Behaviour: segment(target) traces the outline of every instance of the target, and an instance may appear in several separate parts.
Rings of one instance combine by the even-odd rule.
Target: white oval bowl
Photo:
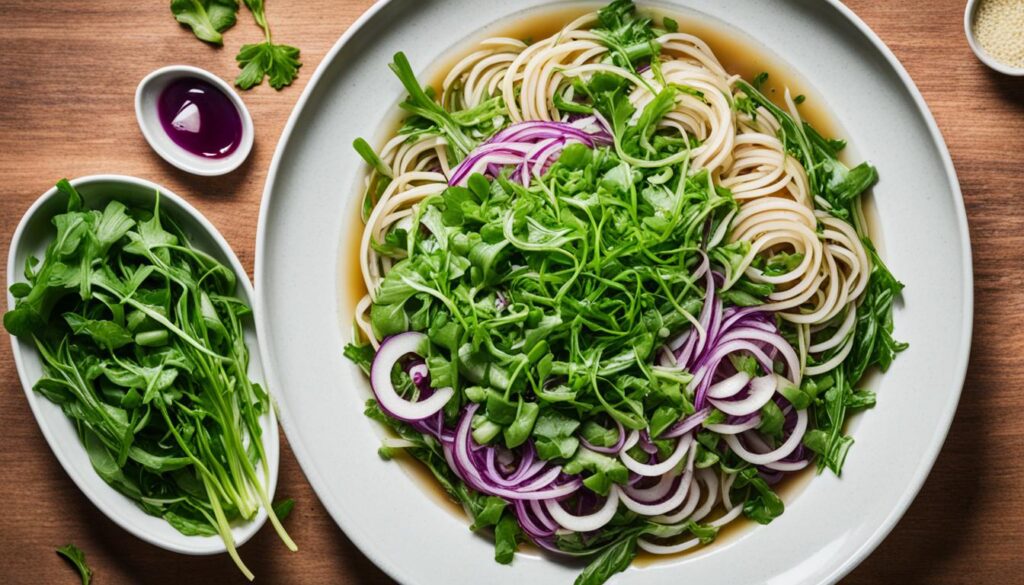
[[[226,174],[238,168],[247,158],[251,151],[254,140],[254,126],[250,113],[238,93],[227,83],[209,71],[188,65],[172,65],[151,72],[137,86],[135,97],[135,111],[140,130],[152,149],[167,162],[184,171],[201,176],[214,176]],[[186,150],[174,142],[163,128],[158,115],[157,100],[169,83],[185,77],[194,77],[212,84],[226,95],[238,111],[242,126],[241,142],[231,154],[222,158],[210,158],[197,155]]]
[[[219,536],[185,536],[161,518],[149,515],[129,499],[105,483],[94,470],[71,421],[58,406],[31,389],[42,374],[41,360],[35,347],[10,336],[16,366],[31,409],[43,434],[60,464],[85,496],[111,520],[140,539],[164,549],[183,554],[204,555],[223,553],[227,549]],[[150,181],[127,176],[111,175],[95,175],[71,180],[89,208],[100,208],[114,198],[129,206],[152,207],[156,192],[160,192],[161,212],[171,217],[188,236],[192,244],[231,268],[237,277],[236,295],[252,307],[253,290],[246,272],[224,238],[210,222],[180,196]],[[7,286],[24,280],[23,269],[30,254],[42,259],[47,246],[53,239],[54,229],[50,221],[53,216],[66,211],[67,199],[54,186],[33,203],[16,228],[10,248],[7,267]],[[261,418],[268,467],[270,471],[269,481],[257,470],[272,500],[275,491],[279,466],[279,442],[277,422],[272,409]],[[249,322],[245,327],[245,338],[250,351],[249,376],[267,389],[254,326]],[[231,529],[237,546],[242,545],[256,533],[268,518],[262,507],[253,521],[236,523]],[[14,298],[8,292],[7,299],[8,310],[14,306]]]
[[[277,389],[282,421],[301,467],[330,514],[359,548],[397,581],[410,584],[495,583],[565,584],[575,579],[580,566],[554,562],[531,552],[518,555],[510,568],[494,563],[490,540],[470,533],[467,520],[438,505],[436,494],[401,465],[378,458],[382,426],[363,415],[363,402],[370,394],[365,376],[340,353],[351,335],[352,304],[347,287],[355,255],[350,249],[365,167],[349,145],[359,135],[380,146],[404,91],[387,66],[396,50],[405,51],[419,74],[455,46],[495,30],[492,24],[549,4],[546,0],[450,0],[443,2],[393,0],[377,4],[344,34],[314,74],[284,130],[269,173],[261,209],[256,254],[257,320],[268,378]],[[921,487],[941,447],[957,405],[967,365],[972,328],[973,286],[969,235],[961,193],[946,146],[920,93],[892,53],[858,17],[837,1],[678,0],[642,3],[685,14],[694,12],[747,35],[802,77],[825,101],[855,149],[877,166],[881,179],[873,191],[887,264],[908,286],[895,314],[896,337],[911,344],[885,375],[873,378],[879,405],[851,420],[850,429],[856,440],[839,479],[830,473],[813,478],[800,493],[787,498],[785,513],[769,525],[749,527],[695,553],[633,567],[611,579],[615,584],[709,583],[791,585],[835,582],[863,560],[892,529]]]

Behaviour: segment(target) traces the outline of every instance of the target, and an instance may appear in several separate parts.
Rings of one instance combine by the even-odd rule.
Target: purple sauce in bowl
[[[254,128],[251,116],[244,102],[228,83],[208,71],[188,65],[172,65],[153,71],[140,82],[135,94],[135,109],[140,128],[145,139],[157,154],[173,166],[190,173],[203,176],[223,175],[237,169],[248,157],[254,143]]]
[[[205,80],[193,77],[182,77],[170,82],[159,95],[157,102],[159,120],[163,129],[175,144],[191,153],[208,158],[224,158],[236,150],[242,139],[242,120],[234,104],[221,90]]]

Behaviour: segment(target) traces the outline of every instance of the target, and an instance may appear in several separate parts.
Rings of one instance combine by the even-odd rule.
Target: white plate
[[[93,468],[72,422],[56,405],[31,389],[42,375],[41,359],[35,347],[11,336],[11,344],[19,375],[29,404],[43,434],[61,465],[79,488],[107,517],[140,539],[173,552],[197,555],[225,553],[225,545],[219,536],[185,536],[161,518],[147,514],[136,504],[103,481]],[[253,291],[246,272],[224,238],[211,223],[186,201],[172,192],[152,182],[128,176],[112,175],[95,175],[71,180],[88,208],[100,208],[113,198],[130,206],[151,208],[158,190],[161,198],[161,212],[171,217],[188,236],[193,245],[231,268],[237,279],[236,295],[252,307]],[[67,210],[67,198],[54,187],[47,191],[30,207],[15,230],[8,260],[7,286],[24,280],[23,270],[29,254],[41,259],[55,232],[50,220],[55,215]],[[269,482],[264,479],[262,469],[257,470],[272,500],[275,491],[279,465],[279,442],[276,418],[268,412],[260,420],[264,435],[264,446],[270,473]],[[250,324],[244,326],[246,342],[250,350],[249,376],[263,385],[264,379],[254,326]],[[256,533],[268,518],[262,507],[253,521],[235,523],[231,529],[236,545],[241,546]],[[7,307],[14,307],[14,298],[8,292]]]
[[[350,334],[351,301],[344,285],[351,275],[353,218],[363,166],[349,145],[356,136],[380,141],[383,124],[404,92],[387,66],[396,50],[404,50],[418,72],[489,24],[544,3],[540,0],[451,0],[443,2],[396,0],[375,5],[339,41],[317,70],[287,125],[271,167],[261,210],[256,256],[257,320],[268,377],[278,390],[283,423],[305,473],[331,515],[357,545],[386,572],[403,583],[525,582],[535,585],[571,582],[579,568],[521,554],[511,567],[495,565],[489,540],[470,534],[465,520],[452,514],[399,465],[378,459],[380,425],[363,417],[363,402],[369,393],[365,379],[340,353]],[[813,479],[772,525],[755,527],[693,555],[630,569],[613,580],[617,583],[833,583],[864,559],[894,526],[920,488],[941,447],[957,404],[968,360],[972,321],[972,269],[967,223],[958,183],[946,148],[931,115],[905,70],[867,26],[839,2],[715,0],[692,0],[671,10],[702,12],[754,37],[800,74],[822,95],[858,150],[875,163],[882,179],[874,190],[887,263],[908,288],[895,314],[897,336],[911,344],[877,384],[878,406],[850,424],[855,440],[841,480],[828,473]]]

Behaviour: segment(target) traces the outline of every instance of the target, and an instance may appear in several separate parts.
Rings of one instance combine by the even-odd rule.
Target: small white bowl
[[[174,65],[155,70],[146,76],[138,85],[135,96],[135,110],[140,129],[150,146],[165,160],[176,167],[192,174],[204,176],[214,176],[226,174],[238,168],[250,153],[254,139],[254,128],[251,116],[243,101],[230,85],[212,73],[196,67],[184,65]],[[231,154],[222,158],[208,158],[191,153],[175,143],[160,124],[157,105],[159,97],[168,84],[184,77],[198,78],[210,83],[219,89],[231,100],[238,112],[242,123],[241,142]]]
[[[184,536],[161,518],[149,515],[129,499],[105,483],[93,468],[72,422],[59,407],[34,391],[33,386],[42,375],[41,359],[35,347],[11,335],[10,340],[18,372],[30,407],[42,432],[58,461],[85,496],[115,523],[142,540],[167,550],[190,555],[206,555],[226,552],[220,536]],[[238,283],[235,295],[253,307],[253,289],[244,269],[224,238],[210,222],[178,195],[151,182],[133,177],[114,175],[97,175],[71,180],[89,208],[96,208],[115,198],[129,206],[152,206],[158,190],[161,198],[161,213],[172,218],[197,248],[210,254],[233,270]],[[23,269],[29,256],[43,257],[46,247],[54,237],[53,216],[66,210],[67,199],[52,187],[30,207],[15,230],[9,253],[7,269],[7,286],[23,280]],[[266,456],[270,475],[269,480],[258,470],[259,479],[265,483],[269,499],[274,497],[279,467],[279,442],[277,421],[272,409],[261,418]],[[254,325],[250,323],[245,326],[245,339],[250,351],[249,377],[266,386]],[[267,512],[261,508],[254,520],[233,525],[232,530],[236,545],[241,546],[258,531],[267,519]],[[14,298],[8,293],[7,308],[14,308]]]
[[[991,69],[1003,74],[1013,76],[1024,76],[1024,68],[1019,68],[1008,65],[997,60],[986,52],[984,48],[979,44],[975,38],[973,31],[973,24],[978,7],[980,3],[979,0],[968,0],[965,11],[964,20],[964,25],[966,37],[972,50],[980,61]]]

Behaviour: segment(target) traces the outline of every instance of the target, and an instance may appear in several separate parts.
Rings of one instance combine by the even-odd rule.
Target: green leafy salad
[[[67,211],[52,218],[55,233],[43,259],[28,258],[23,281],[10,286],[15,306],[3,316],[4,327],[14,336],[38,349],[44,373],[33,389],[59,406],[73,422],[96,473],[113,488],[185,535],[219,535],[241,572],[253,579],[235,550],[231,525],[254,519],[262,506],[287,547],[296,550],[273,510],[263,483],[270,475],[262,438],[261,418],[273,415],[268,394],[248,377],[249,359],[243,325],[251,310],[235,296],[236,277],[232,269],[192,245],[184,233],[160,211],[159,194],[152,210],[130,208],[113,199],[101,210],[89,208],[72,185],[63,179],[56,187],[67,199]]]
[[[893,339],[893,304],[903,286],[889,273],[869,239],[860,199],[879,177],[870,163],[849,166],[839,157],[845,142],[823,136],[800,117],[802,96],[762,94],[764,75],[748,82],[727,72],[708,45],[675,20],[646,14],[627,1],[620,0],[568,23],[558,34],[530,43],[498,36],[483,42],[448,71],[440,88],[421,87],[406,56],[398,53],[391,66],[406,91],[404,124],[378,150],[358,139],[354,147],[368,164],[360,258],[367,294],[355,308],[355,338],[344,354],[365,371],[374,390],[365,413],[395,431],[379,452],[386,460],[403,451],[426,465],[448,494],[470,513],[472,529],[492,532],[497,562],[510,563],[519,545],[528,541],[555,556],[583,558],[578,584],[598,584],[628,567],[637,554],[670,555],[712,542],[723,525],[742,517],[766,525],[785,511],[776,488],[785,477],[811,467],[839,474],[854,440],[843,429],[850,413],[875,405],[876,396],[862,384],[870,368],[887,369],[904,345]]]

